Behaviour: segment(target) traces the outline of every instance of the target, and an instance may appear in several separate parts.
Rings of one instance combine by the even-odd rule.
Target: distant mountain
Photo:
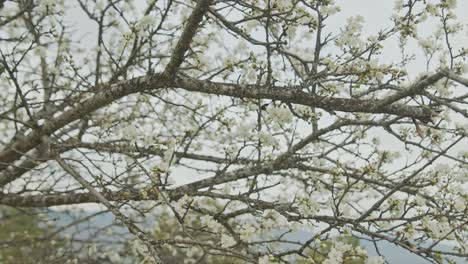
[[[411,253],[406,250],[391,243],[387,241],[378,241],[377,244],[380,252],[386,259],[390,264],[404,264],[408,263],[415,264],[427,264],[431,262]],[[289,240],[300,242],[304,242],[310,239],[313,235],[311,232],[303,231],[301,232],[296,232],[286,236]],[[378,255],[374,246],[373,243],[367,240],[361,239],[360,241],[360,245],[367,250],[369,256],[378,256]],[[464,264],[468,263],[468,261],[462,258],[456,257],[451,258],[458,264]],[[449,250],[451,246],[443,245],[438,245],[435,249],[445,250]]]
[[[95,231],[110,225],[114,222],[114,216],[109,212],[96,215],[88,221],[79,224],[75,227],[64,232],[66,234],[74,234],[74,239],[86,239],[92,237]],[[403,249],[387,241],[379,241],[378,246],[380,251],[385,257],[389,263],[404,264],[408,263],[415,264],[428,264],[430,262]],[[50,213],[49,217],[51,221],[55,221],[57,226],[62,226],[67,225],[81,218],[91,215],[95,213],[90,211],[84,212],[73,212],[67,211],[66,213],[55,211]],[[114,240],[125,240],[131,236],[125,228],[119,225],[115,225],[110,228],[113,234],[112,239]],[[288,240],[300,242],[304,242],[311,238],[313,234],[306,231],[300,231],[289,234],[285,236]],[[368,251],[369,256],[376,256],[378,255],[372,242],[365,240],[360,240],[360,245]],[[453,260],[460,264],[468,263],[465,259],[454,257]],[[451,249],[450,247],[445,245],[438,245],[437,248],[443,250]],[[147,219],[145,225],[150,225],[152,221],[151,219]],[[91,231],[85,227],[93,227]],[[290,247],[285,245],[285,248],[292,248]]]

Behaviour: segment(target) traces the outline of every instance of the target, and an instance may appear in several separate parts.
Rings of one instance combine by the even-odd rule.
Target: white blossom
[[[145,28],[153,26],[156,22],[156,20],[154,16],[150,15],[146,15],[141,18],[141,19],[138,23],[138,24],[141,28]]]
[[[291,7],[292,1],[290,0],[275,0],[271,2],[274,4],[276,4],[277,8],[278,8],[282,10],[286,9],[290,7]]]
[[[430,230],[430,233],[434,238],[439,239],[444,238],[449,239],[453,239],[453,233],[449,235],[450,231],[451,232],[452,228],[446,219],[440,219],[436,220],[432,220],[426,221],[428,220],[423,220],[423,226],[429,230]]]
[[[456,129],[461,131],[467,135],[468,135],[468,123],[460,124],[462,123],[456,123],[455,125]]]
[[[103,11],[106,5],[106,0],[97,0],[95,6],[96,9],[100,11]]]
[[[222,229],[222,225],[219,223],[209,215],[205,215],[201,217],[200,218],[200,222],[202,226],[204,226],[208,227],[211,231],[218,232]]]
[[[425,199],[420,195],[416,195],[414,198],[414,200],[416,204],[416,205],[420,206],[424,206],[425,204]]]
[[[303,197],[305,198],[299,198],[298,201],[297,207],[300,214],[305,217],[314,215],[318,210],[319,209],[319,205],[316,202],[311,199],[307,198]]]
[[[231,236],[226,234],[222,234],[221,237],[221,245],[224,247],[230,247],[236,244],[236,241]]]
[[[394,11],[399,12],[403,9],[403,0],[396,0],[394,4]]]
[[[260,132],[259,133],[259,139],[262,144],[264,144],[264,146],[276,146],[277,144],[277,142],[275,138],[268,132],[262,131]]]
[[[447,4],[448,7],[452,9],[455,8],[456,8],[457,4],[457,0],[445,0],[444,3]]]
[[[132,141],[136,140],[139,134],[137,128],[132,124],[130,124],[128,125],[122,129],[122,133],[126,138],[131,140]]]
[[[292,115],[289,109],[281,107],[269,107],[267,110],[269,116],[272,120],[281,124],[286,124],[292,122]]]
[[[112,252],[108,252],[107,255],[109,259],[112,263],[120,263],[122,259],[120,255],[115,251],[110,251]]]
[[[57,2],[58,1],[50,0],[41,0],[40,2],[39,0],[39,5],[38,7],[41,13],[45,14],[52,13],[56,12]]]
[[[368,258],[366,264],[383,264],[385,263],[384,259],[380,256],[373,256]]]
[[[466,205],[467,201],[463,198],[461,197],[459,197],[455,199],[454,204],[455,209],[461,212],[462,212],[466,209]]]
[[[147,253],[148,250],[147,249],[146,245],[144,245],[142,241],[138,239],[132,240],[131,247],[133,254],[137,256],[138,255]]]
[[[97,247],[96,244],[92,243],[94,244],[89,245],[88,250],[88,254],[92,256],[96,255],[97,251]]]
[[[340,241],[338,241],[334,243],[327,256],[327,259],[322,263],[325,264],[332,264],[343,263],[343,256],[345,252],[351,250],[352,246],[348,244],[344,243]]]
[[[468,63],[461,63],[460,66],[461,64],[460,69],[461,73],[464,74],[468,73]]]
[[[254,239],[254,236],[256,232],[256,228],[252,225],[247,223],[243,225],[242,225],[240,233],[240,238],[245,241],[250,242]]]
[[[357,246],[355,249],[355,253],[360,256],[367,256],[368,252],[362,247],[361,246]]]
[[[248,124],[244,123],[240,123],[238,126],[236,133],[239,137],[243,139],[247,139],[251,136],[252,132],[253,128],[254,129],[256,128]]]
[[[247,68],[249,69],[246,69],[245,79],[249,82],[250,82],[252,83],[256,81],[257,75],[256,71],[253,69]]]
[[[320,5],[319,11],[322,16],[331,16],[341,11],[341,8],[339,6],[329,5],[322,5],[321,7]]]
[[[269,255],[267,255],[260,257],[258,260],[258,264],[271,264],[276,263],[272,260],[274,259]]]
[[[335,40],[335,43],[338,47],[349,46],[353,48],[360,48],[363,44],[364,42],[359,38],[360,36],[359,32],[363,29],[363,25],[364,19],[362,16],[354,16],[348,18],[344,32]]]
[[[447,164],[437,164],[434,169],[434,171],[439,173],[442,174],[446,174],[450,173],[451,169],[451,167]]]

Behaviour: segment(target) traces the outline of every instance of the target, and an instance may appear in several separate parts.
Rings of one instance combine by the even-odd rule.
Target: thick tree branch
[[[15,207],[47,207],[61,205],[66,205],[90,203],[100,203],[99,199],[88,192],[77,193],[76,191],[72,193],[38,195],[31,195],[7,194],[0,194],[0,204],[9,205]],[[129,190],[125,191],[103,192],[99,193],[109,201],[120,202],[131,200],[133,201],[154,200],[158,200],[158,196],[145,196],[137,192]]]
[[[0,152],[0,170],[4,170],[10,163],[18,159],[27,152],[42,143],[43,136],[48,136],[56,131],[72,122],[82,118],[88,114],[113,102],[127,95],[145,90],[161,88],[167,86],[160,74],[154,74],[125,81],[109,86],[102,87],[100,92],[94,94],[90,97],[81,102],[77,102],[75,106],[66,111],[54,118],[47,120],[39,129],[31,130],[25,137],[17,139]],[[0,176],[0,187],[10,182],[10,180]]]
[[[96,143],[74,142],[64,144],[55,144],[51,147],[61,153],[72,149],[81,148],[91,149],[100,152],[118,153],[136,155],[153,155],[163,157],[166,150],[156,146],[139,146],[136,144],[132,145],[124,143],[118,143],[104,142]],[[173,154],[178,158],[183,158],[187,159],[211,162],[216,163],[223,163],[230,162],[238,164],[244,164],[251,163],[252,160],[244,158],[239,158],[234,160],[230,160],[223,157],[219,157],[208,155],[199,154],[177,151]]]
[[[409,96],[415,95],[419,93],[424,89],[429,86],[435,84],[435,83],[448,75],[448,70],[442,69],[434,74],[429,76],[424,77],[412,85],[378,102],[375,107],[380,108],[383,106],[389,105],[400,100]]]
[[[170,79],[174,77],[179,67],[184,60],[184,56],[189,48],[193,38],[204,16],[207,12],[212,0],[199,0],[187,21],[183,32],[177,43],[175,48],[171,56],[170,60],[163,73],[164,76]]]
[[[277,86],[268,88],[251,84],[235,84],[214,82],[183,77],[178,77],[172,82],[160,74],[152,74],[125,81],[109,86],[101,88],[99,92],[56,117],[48,121],[39,129],[33,130],[25,137],[14,142],[0,153],[0,170],[4,169],[12,162],[41,143],[42,136],[51,134],[70,123],[81,118],[90,113],[109,104],[114,101],[127,95],[134,93],[168,87],[177,87],[185,90],[240,98],[269,99],[315,107],[329,111],[360,112],[378,114],[389,114],[417,119],[428,122],[434,114],[432,109],[393,103],[387,104],[400,98],[404,95],[412,95],[425,87],[432,84],[447,74],[447,71],[443,70],[433,75],[425,78],[411,87],[411,94],[407,91],[383,100],[366,100],[326,97],[303,92],[297,87],[289,87]],[[0,177],[0,186],[7,184],[12,180]]]
[[[204,80],[198,80],[190,78],[178,77],[175,81],[175,86],[186,90],[227,96],[241,98],[266,99],[277,100],[290,103],[315,107],[330,111],[357,112],[380,114],[389,114],[423,120],[431,119],[432,111],[429,109],[401,104],[392,104],[388,105],[382,100],[364,100],[345,98],[336,98],[316,95],[302,91],[297,87],[278,86],[272,87],[261,87],[249,84],[237,84],[213,82]]]
[[[468,87],[468,79],[462,77],[458,75],[457,75],[451,71],[447,71],[447,77],[452,80],[467,87]]]

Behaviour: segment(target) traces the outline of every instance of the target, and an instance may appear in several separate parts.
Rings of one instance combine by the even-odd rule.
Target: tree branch
[[[59,157],[57,157],[56,160],[62,168],[84,187],[88,190],[90,194],[94,197],[109,210],[113,213],[115,217],[121,221],[128,229],[128,230],[142,241],[147,247],[152,257],[154,257],[157,263],[164,263],[160,256],[160,250],[156,246],[152,239],[147,237],[147,235],[127,217],[124,215],[117,209],[100,193],[88,182],[72,167]]]
[[[183,32],[176,45],[169,62],[164,71],[163,75],[171,80],[175,75],[179,67],[184,60],[184,55],[189,48],[196,31],[204,16],[207,12],[212,0],[198,0],[198,1],[195,7],[187,21]]]
[[[358,112],[378,114],[389,114],[423,120],[431,119],[432,111],[429,109],[401,104],[392,104],[388,105],[382,100],[363,100],[347,98],[336,98],[316,95],[301,91],[299,87],[291,86],[283,86],[263,87],[251,84],[237,84],[214,82],[183,77],[178,77],[175,81],[175,86],[186,90],[227,96],[240,98],[263,99],[268,99],[320,108],[329,111]]]

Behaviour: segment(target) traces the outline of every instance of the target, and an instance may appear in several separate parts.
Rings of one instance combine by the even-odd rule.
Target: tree
[[[1,205],[0,210],[0,219],[1,223],[0,236],[2,243],[0,247],[0,261],[7,264],[12,263],[62,263],[73,256],[70,252],[68,246],[64,237],[54,236],[51,234],[52,227],[48,226],[40,226],[45,221],[33,210],[16,210]],[[53,236],[56,239],[48,239]]]
[[[355,237],[372,241],[379,253],[379,241],[386,241],[427,260],[439,263],[457,258],[466,259],[468,240],[466,203],[468,113],[466,27],[456,15],[459,10],[455,0],[398,0],[388,12],[388,20],[366,22],[363,16],[347,13],[346,3],[338,4],[331,0],[161,1],[85,0],[69,1],[0,1],[0,187],[0,204],[22,208],[81,208],[99,203],[99,210],[108,210],[135,237],[135,254],[147,262],[165,263],[169,260],[168,249],[183,249],[187,264],[197,259],[187,252],[199,254],[202,259],[229,258],[234,262],[314,262],[335,263],[346,260],[354,254],[361,261],[382,264],[386,256],[368,257],[363,249],[356,250],[338,237]],[[171,213],[172,225],[185,236],[168,237],[155,228],[162,225],[162,211]],[[126,257],[126,246],[108,249],[107,261],[117,263]],[[306,241],[293,241],[285,234],[303,230],[310,231]],[[142,223],[146,218],[155,222],[150,228]],[[382,24],[380,30],[366,28]]]

